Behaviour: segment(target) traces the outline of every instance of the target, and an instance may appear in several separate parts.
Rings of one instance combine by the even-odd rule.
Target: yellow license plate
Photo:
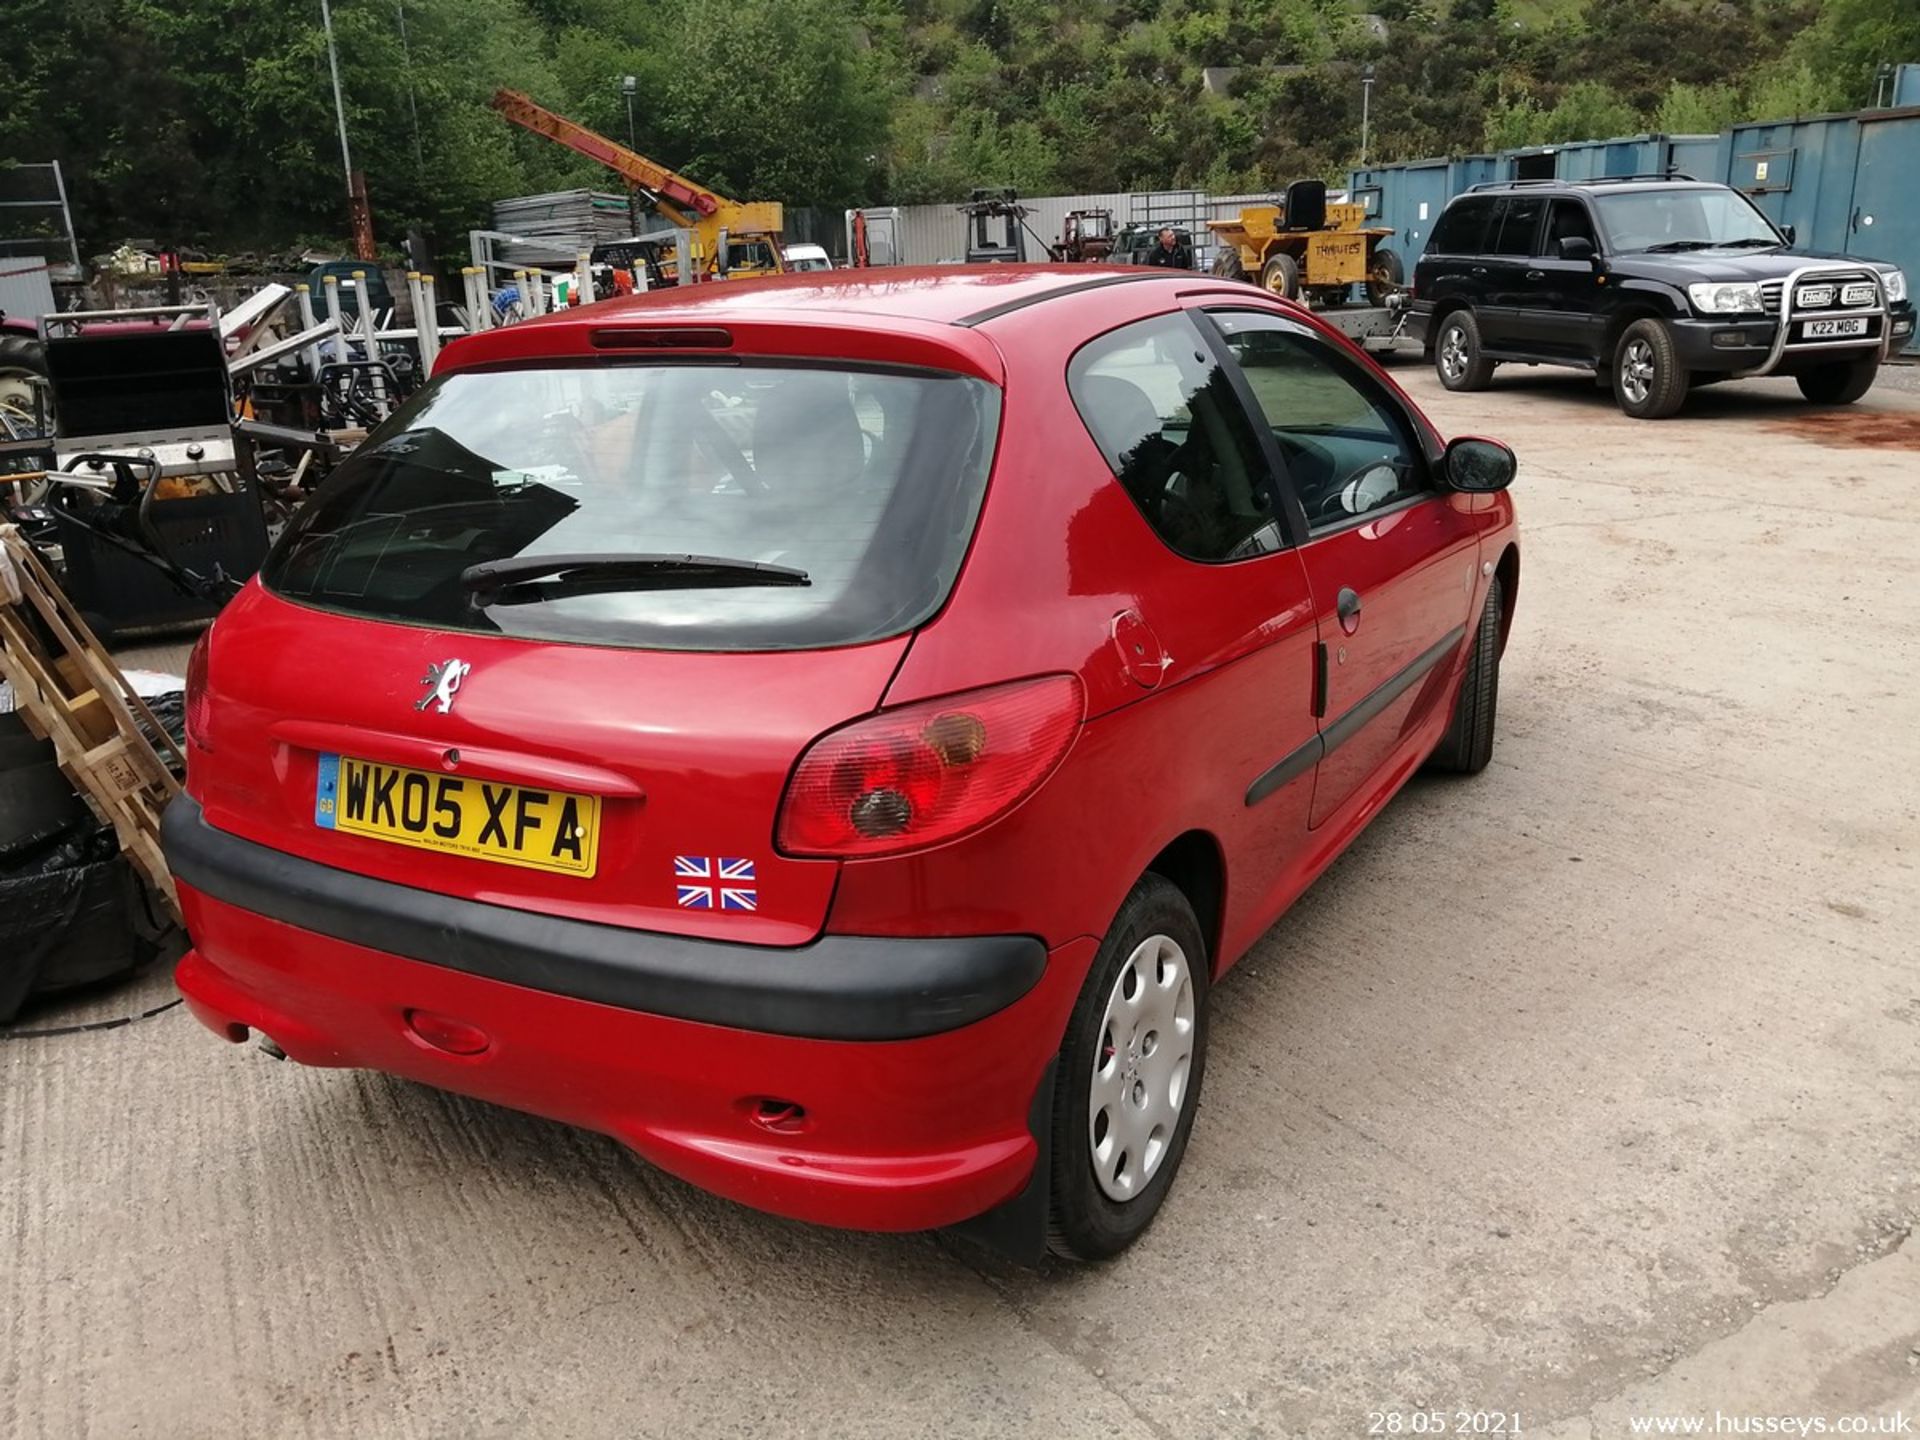
[[[595,873],[601,798],[479,780],[388,765],[337,754],[319,756],[314,822],[319,826],[419,848],[526,867],[589,877]]]

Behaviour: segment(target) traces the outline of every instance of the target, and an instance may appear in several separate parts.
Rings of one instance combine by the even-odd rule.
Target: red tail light
[[[196,748],[211,753],[212,747],[208,738],[211,704],[207,686],[210,631],[203,632],[191,650],[187,666],[185,690],[185,728],[188,741]]]
[[[1013,809],[1045,780],[1065,755],[1084,716],[1084,695],[1076,677],[1061,675],[1003,685],[886,711],[821,737],[802,755],[789,785],[777,829],[777,847],[788,855],[848,857],[901,853],[947,842],[984,826]]]

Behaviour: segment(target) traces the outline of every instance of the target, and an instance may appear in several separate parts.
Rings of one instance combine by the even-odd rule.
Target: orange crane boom
[[[490,105],[511,122],[604,165],[657,198],[658,206],[669,219],[685,225],[688,212],[707,218],[734,203],[666,167],[544,107],[520,92],[504,89],[496,92]]]

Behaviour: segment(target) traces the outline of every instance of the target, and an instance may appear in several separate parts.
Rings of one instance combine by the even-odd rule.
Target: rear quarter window
[[[267,558],[262,583],[291,600],[380,620],[559,641],[685,650],[797,649],[855,644],[901,633],[929,618],[946,599],[975,527],[998,430],[999,391],[958,374],[887,372],[754,362],[584,366],[455,373],[437,380],[378,430],[326,482]],[[477,595],[464,575],[481,562],[545,556],[707,556],[806,572],[806,585],[733,585],[669,569],[581,594],[558,587]]]
[[[1488,227],[1497,203],[1493,197],[1464,197],[1451,204],[1442,215],[1427,246],[1427,254],[1471,254],[1485,252]]]

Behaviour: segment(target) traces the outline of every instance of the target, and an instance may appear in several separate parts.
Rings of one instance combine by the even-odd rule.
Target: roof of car
[[[804,271],[732,282],[660,289],[562,311],[459,338],[441,352],[434,374],[492,365],[512,365],[640,350],[727,350],[738,331],[754,332],[753,345],[776,345],[781,354],[854,357],[959,370],[998,383],[1003,374],[1001,355],[988,336],[999,318],[1065,296],[1111,286],[1188,287],[1206,278],[1191,272],[1122,265],[951,265]]]
[[[801,312],[817,317],[823,309],[864,317],[891,317],[943,324],[968,324],[1090,285],[1180,278],[1173,272],[1130,266],[1038,264],[854,268],[761,277],[747,282],[714,283],[665,289],[604,302],[591,307],[593,320],[601,324],[631,319],[664,320],[682,317],[710,321],[737,314],[771,315]],[[582,312],[569,311],[529,323],[565,323]]]

